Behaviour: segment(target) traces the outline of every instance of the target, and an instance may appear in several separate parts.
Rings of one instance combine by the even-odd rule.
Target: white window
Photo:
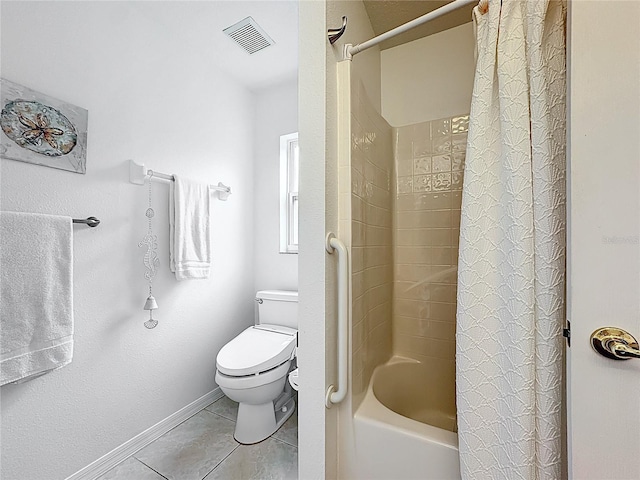
[[[298,133],[280,136],[280,253],[298,253],[298,192],[299,160]]]

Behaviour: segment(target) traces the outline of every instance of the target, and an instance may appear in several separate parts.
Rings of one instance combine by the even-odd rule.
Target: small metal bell
[[[158,306],[156,301],[153,295],[149,295],[149,296],[146,300],[145,304],[143,308],[145,310],[153,310],[158,309]]]

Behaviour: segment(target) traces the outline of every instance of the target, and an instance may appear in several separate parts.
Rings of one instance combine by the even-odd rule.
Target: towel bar
[[[171,175],[146,169],[145,165],[141,165],[130,159],[129,163],[130,167],[129,171],[130,175],[130,182],[137,185],[143,185],[146,179],[150,177],[155,180],[159,179],[161,180],[174,181],[173,175]],[[225,185],[221,182],[218,182],[218,185],[210,185],[210,189],[218,193],[218,198],[223,201],[226,201],[231,193],[231,188]]]
[[[100,220],[95,217],[92,216],[85,219],[72,219],[72,222],[76,224],[85,224],[89,226],[90,227],[96,227],[100,224]]]

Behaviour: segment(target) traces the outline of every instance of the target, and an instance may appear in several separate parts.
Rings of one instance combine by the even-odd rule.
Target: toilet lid
[[[232,376],[242,376],[255,374],[274,368],[291,358],[296,342],[295,342],[297,330],[285,327],[270,325],[251,326],[245,330],[223,347],[218,354],[216,362],[218,371],[224,374]]]

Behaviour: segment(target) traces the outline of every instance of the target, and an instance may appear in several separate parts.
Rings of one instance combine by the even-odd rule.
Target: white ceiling
[[[203,0],[199,1],[154,1],[128,2],[128,6],[149,21],[160,23],[168,38],[175,38],[181,46],[187,45],[202,53],[203,62],[212,63],[250,90],[257,91],[282,82],[291,81],[297,79],[298,59],[298,2],[302,0]],[[378,35],[446,4],[450,0],[363,0],[374,31]],[[276,43],[250,56],[224,33],[223,29],[243,19],[250,15]],[[454,27],[470,21],[472,5],[451,13],[381,44],[384,49]]]
[[[298,62],[298,0],[255,0],[251,1],[237,0],[141,2],[129,2],[130,7],[142,14],[147,20],[161,24],[168,37],[179,40],[180,45],[196,49],[202,54],[203,63],[210,62],[252,91],[257,91],[282,82],[295,80],[297,76]],[[251,16],[276,43],[251,55],[223,33],[224,29],[247,17]]]

